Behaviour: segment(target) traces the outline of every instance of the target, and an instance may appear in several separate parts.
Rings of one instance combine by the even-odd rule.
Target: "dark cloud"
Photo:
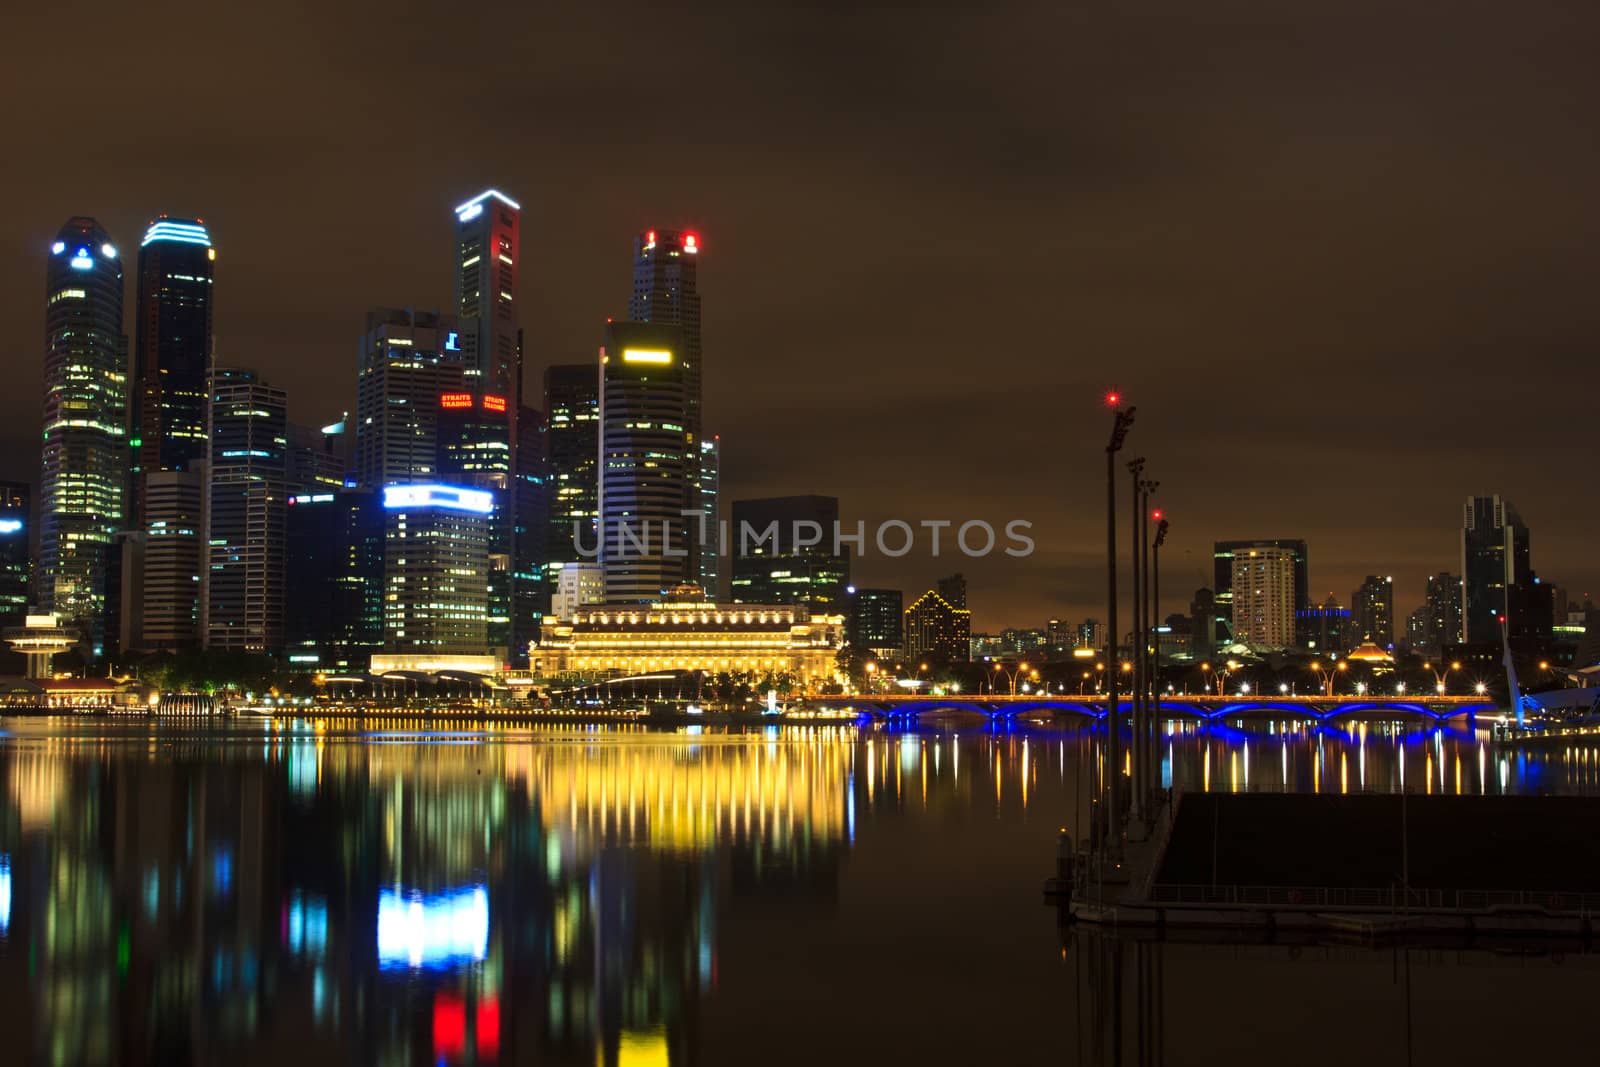
[[[861,579],[919,585],[959,565],[970,574],[980,628],[1102,612],[1104,418],[1095,395],[1114,382],[1141,408],[1130,447],[1147,456],[1175,525],[1170,562],[1187,586],[1208,576],[1211,540],[1261,535],[1309,538],[1314,587],[1345,597],[1367,572],[1395,573],[1402,611],[1420,600],[1424,572],[1455,566],[1460,503],[1469,492],[1504,492],[1532,524],[1538,570],[1582,590],[1600,582],[1590,545],[1600,509],[1586,487],[1599,304],[1590,295],[1599,259],[1596,10],[1549,0],[1516,5],[1351,2],[1072,4],[284,4],[254,11],[171,1],[133,6],[86,2],[8,14],[8,39],[22,44],[0,75],[10,109],[0,239],[0,310],[12,327],[11,386],[0,400],[6,474],[35,477],[43,246],[68,214],[95,213],[131,249],[147,217],[161,211],[204,214],[219,238],[219,352],[285,384],[298,417],[313,422],[353,404],[355,342],[366,307],[449,302],[450,206],[488,183],[525,203],[521,304],[533,368],[591,356],[604,318],[625,308],[629,233],[648,224],[688,223],[704,232],[708,413],[725,436],[727,493],[836,492],[850,516],[1034,518],[1042,545],[1036,561],[864,560]]]

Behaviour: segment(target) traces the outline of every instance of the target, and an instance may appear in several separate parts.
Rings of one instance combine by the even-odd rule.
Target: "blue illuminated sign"
[[[384,507],[388,509],[419,508],[441,508],[487,514],[493,511],[493,496],[489,491],[437,484],[418,485],[391,485],[384,488]]]
[[[76,251],[74,256],[70,261],[71,267],[77,270],[88,270],[93,268],[94,262],[87,247],[79,247]]]
[[[0,519],[0,535],[19,533],[23,528],[23,522],[18,519]]]
[[[193,244],[211,248],[211,242],[206,228],[202,224],[159,219],[151,223],[141,243],[141,247],[160,241]]]
[[[459,337],[459,333],[455,331],[451,331],[447,333],[444,347],[446,351],[460,351]]]

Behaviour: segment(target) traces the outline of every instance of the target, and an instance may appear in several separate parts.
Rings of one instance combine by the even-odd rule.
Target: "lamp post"
[[[1344,661],[1336,661],[1324,669],[1319,661],[1313,661],[1310,666],[1313,673],[1317,676],[1326,696],[1333,697],[1334,683],[1339,672],[1345,672],[1348,668],[1348,663]]]
[[[1132,629],[1133,681],[1132,694],[1132,724],[1130,757],[1132,810],[1131,815],[1136,821],[1143,819],[1143,736],[1145,721],[1145,609],[1143,581],[1147,559],[1143,524],[1144,458],[1138,457],[1126,464],[1130,477],[1131,514],[1130,518],[1133,624]]]
[[[1108,662],[1115,662],[1117,635],[1117,599],[1115,510],[1116,506],[1115,475],[1116,454],[1121,451],[1137,410],[1131,406],[1126,409],[1120,407],[1121,397],[1114,392],[1107,395],[1106,402],[1113,412],[1113,426],[1106,450],[1108,548]],[[1106,833],[1113,855],[1120,855],[1121,815],[1120,788],[1121,758],[1119,730],[1120,717],[1117,695],[1117,670],[1107,670],[1107,769],[1108,799]]]
[[[1152,692],[1154,719],[1158,721],[1161,713],[1160,685],[1162,666],[1162,647],[1159,587],[1159,562],[1160,550],[1166,539],[1170,524],[1158,508],[1150,516],[1158,521],[1152,547],[1152,559],[1151,578],[1152,630],[1154,639]],[[1154,781],[1155,741],[1153,725],[1147,755],[1147,767]]]
[[[1424,663],[1422,668],[1434,674],[1436,682],[1436,693],[1441,696],[1446,694],[1448,674],[1453,671],[1458,671],[1462,668],[1459,661],[1451,663],[1447,666],[1443,665],[1436,669],[1429,663]]]

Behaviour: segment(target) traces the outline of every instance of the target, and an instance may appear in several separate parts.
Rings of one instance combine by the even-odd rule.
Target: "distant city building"
[[[476,396],[487,394],[508,398],[513,407],[520,404],[521,336],[515,304],[519,251],[520,205],[497,190],[488,190],[456,207],[456,300],[465,388]]]
[[[1094,618],[1088,618],[1076,626],[1076,647],[1103,651],[1106,646],[1106,628],[1104,623]]]
[[[123,652],[179,651],[199,647],[203,638],[200,611],[202,585],[210,563],[206,532],[209,479],[206,460],[190,458],[185,469],[144,471],[144,523],[139,537],[125,541],[122,558],[123,590],[119,645]]]
[[[1190,614],[1191,622],[1189,651],[1194,659],[1202,661],[1209,660],[1216,652],[1219,626],[1223,621],[1212,589],[1203,587],[1195,591],[1190,604]],[[1231,563],[1229,580],[1231,585]]]
[[[652,603],[660,600],[668,590],[699,575],[691,565],[690,523],[683,515],[694,503],[695,457],[691,451],[685,370],[679,354],[684,344],[676,327],[629,323],[608,323],[601,359],[602,371],[599,509],[601,514],[601,547],[608,600],[613,603]]]
[[[1350,610],[1342,607],[1331,593],[1322,605],[1297,612],[1296,624],[1300,648],[1315,654],[1338,657],[1343,655],[1360,643],[1359,636],[1353,633],[1355,627]]]
[[[1048,651],[1054,654],[1065,653],[1076,647],[1077,641],[1076,629],[1073,625],[1063,620],[1055,618],[1048,620],[1046,628],[1046,644]]]
[[[438,476],[438,417],[446,397],[456,397],[471,405],[477,398],[463,383],[462,331],[454,319],[434,313],[380,308],[368,313],[361,341],[353,464],[355,476],[361,487],[380,489],[386,485],[436,480]]]
[[[31,515],[29,485],[20,482],[0,481],[0,628],[23,625],[31,603],[31,580],[32,562],[30,549]]]
[[[967,599],[967,582],[963,573],[958,573],[936,580],[935,591],[956,609],[966,610],[968,606]]]
[[[548,422],[548,450],[549,518],[544,553],[547,587],[553,592],[558,584],[555,574],[567,565],[584,561],[579,542],[592,555],[598,543],[599,495],[597,460],[600,446],[599,399],[600,366],[598,360],[589,363],[554,365],[545,370],[544,401]]]
[[[1235,641],[1241,640],[1233,610],[1233,561],[1236,554],[1253,550],[1287,550],[1293,559],[1293,599],[1291,613],[1311,606],[1309,599],[1309,576],[1307,543],[1302,539],[1260,539],[1215,542],[1214,547],[1214,583],[1213,596],[1215,612]]]
[[[152,472],[189,471],[207,456],[208,385],[213,355],[213,275],[216,253],[204,221],[159,216],[149,224],[139,250],[135,339],[129,431],[133,479],[132,520],[138,527],[146,526],[144,478]]]
[[[970,610],[958,606],[939,590],[929,590],[916,599],[903,613],[903,627],[905,650],[908,657],[933,656],[954,661],[967,661],[971,654]],[[964,603],[965,582],[961,581],[959,590],[950,578],[938,583],[948,593],[960,592]]]
[[[1511,638],[1530,638],[1548,634],[1544,613],[1536,602],[1538,581],[1531,564],[1530,533],[1514,506],[1497,495],[1469,497],[1463,509],[1462,546],[1462,636],[1466,643],[1497,643],[1501,641],[1500,617],[1505,616]]]
[[[513,452],[510,613],[508,633],[509,665],[519,670],[528,667],[529,646],[539,639],[542,617],[549,607],[545,561],[550,509],[547,428],[542,412],[523,405],[516,420],[517,445]]]
[[[1273,545],[1234,548],[1231,552],[1230,596],[1234,640],[1239,643],[1266,648],[1283,649],[1295,644],[1296,583],[1304,553],[1291,548]]]
[[[208,566],[202,581],[203,642],[207,647],[237,651],[278,652],[283,640],[287,425],[285,392],[259,380],[251,370],[214,370],[211,387],[208,528]]]
[[[998,642],[1002,654],[1036,654],[1046,650],[1047,642],[1046,631],[1039,629],[1006,628],[999,634]]]
[[[903,650],[903,597],[900,590],[891,589],[849,587],[847,593],[849,606],[847,642],[854,648],[867,650],[878,656],[893,656]]]
[[[128,353],[122,329],[123,277],[120,257],[107,232],[91,217],[73,217],[56,233],[47,265],[43,424],[39,502],[40,525],[36,595],[40,611],[56,615],[64,629],[75,630],[95,655],[103,648],[108,556],[114,535],[123,524],[127,473]]]
[[[447,654],[483,655],[488,651],[488,575],[493,494],[488,490],[439,484],[392,485],[384,490],[383,505],[386,512],[385,547],[384,651],[420,656]]]
[[[1384,649],[1392,648],[1394,641],[1393,578],[1388,576],[1367,576],[1362,585],[1352,595],[1352,614],[1355,631],[1353,636],[1359,640],[1371,642]]]
[[[732,557],[730,591],[733,602],[807,604],[814,613],[825,614],[844,613],[850,566],[848,551],[834,552],[834,532],[838,523],[839,505],[836,497],[805,495],[733,501],[730,534]]]
[[[540,672],[548,676],[596,677],[677,671],[754,676],[755,681],[788,679],[803,690],[834,679],[838,671],[837,655],[844,642],[845,621],[841,615],[816,616],[795,605],[716,604],[704,601],[665,601],[648,604],[581,607],[570,616],[545,619],[538,655]]]
[[[557,587],[553,596],[550,615],[557,618],[569,618],[580,608],[605,603],[604,570],[601,565],[593,563],[567,563],[557,574]]]
[[[379,492],[368,489],[342,489],[289,496],[286,526],[286,585],[291,592],[286,601],[284,630],[289,663],[294,666],[325,671],[365,671],[373,653],[383,648],[384,600],[385,513]]]
[[[287,428],[288,449],[286,455],[286,485],[289,492],[295,495],[329,492],[345,488],[350,465],[347,450],[346,420],[342,420],[319,427],[307,426],[291,422]]]
[[[1430,656],[1439,656],[1445,646],[1459,643],[1462,631],[1462,582],[1459,575],[1443,572],[1426,578],[1424,614],[1419,647]]]

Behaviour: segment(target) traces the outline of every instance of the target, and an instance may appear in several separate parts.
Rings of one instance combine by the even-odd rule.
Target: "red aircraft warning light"
[[[1115,391],[1109,391],[1105,396],[1105,401],[1107,406],[1115,408],[1119,405],[1121,398],[1120,394]]]

